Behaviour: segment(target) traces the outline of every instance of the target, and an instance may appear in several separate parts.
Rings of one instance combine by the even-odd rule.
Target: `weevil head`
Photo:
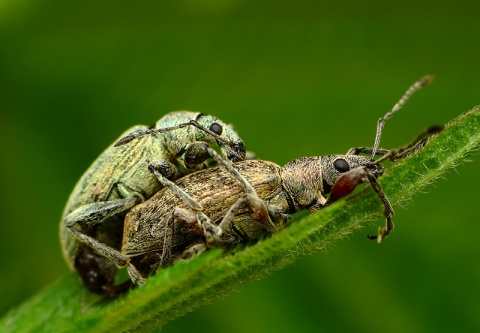
[[[227,125],[220,120],[212,116],[196,112],[186,111],[176,111],[163,116],[155,125],[148,129],[135,131],[123,137],[114,144],[115,147],[121,146],[146,135],[154,134],[161,136],[160,145],[164,151],[162,153],[168,151],[173,158],[177,158],[182,155],[189,144],[198,141],[204,142],[211,146],[219,146],[223,155],[233,162],[244,160],[246,155],[246,150],[244,144],[231,125]]]
[[[353,168],[344,168],[345,165],[343,157],[335,157],[332,165],[334,169],[339,169],[340,175],[336,174],[331,180],[335,179],[332,185],[328,184],[324,186],[325,192],[329,192],[329,203],[345,197],[353,192],[359,184],[369,181],[372,175],[376,178],[382,174],[382,167],[378,164],[374,164],[370,160],[366,161],[364,157],[356,155],[347,155],[347,159],[348,159]]]
[[[245,159],[246,150],[245,145],[232,126],[224,123],[220,120],[210,115],[202,114],[198,114],[196,121],[201,125],[213,132],[217,136],[214,136],[196,128],[196,140],[206,142],[212,145],[217,145],[222,149],[222,154],[230,160],[234,162],[240,161]]]
[[[373,165],[370,159],[366,157],[357,155],[327,155],[329,156],[309,157],[299,158],[285,165],[282,169],[282,179],[284,188],[287,192],[292,200],[294,206],[294,210],[307,209],[314,209],[325,205],[329,194],[334,184],[340,179],[347,174],[353,174],[352,170],[360,170],[364,167],[372,170],[375,176],[381,175],[382,169],[380,165]],[[352,185],[353,189],[359,183],[367,181],[366,177],[360,174]]]
[[[364,156],[356,155],[331,155],[322,157],[323,167],[324,172],[323,175],[323,180],[325,193],[329,193],[331,188],[345,173],[357,168],[361,167],[365,167],[371,170],[374,175],[377,176],[381,175],[382,169],[380,165],[373,165],[370,159]],[[363,181],[367,181],[365,178]]]

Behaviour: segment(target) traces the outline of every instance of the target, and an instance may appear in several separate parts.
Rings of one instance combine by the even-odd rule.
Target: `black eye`
[[[347,162],[343,159],[338,159],[334,162],[334,166],[337,171],[342,172],[340,173],[346,172],[350,170],[350,167]]]
[[[213,123],[210,127],[209,129],[213,132],[218,135],[221,135],[223,130],[223,129],[221,125],[217,123]]]

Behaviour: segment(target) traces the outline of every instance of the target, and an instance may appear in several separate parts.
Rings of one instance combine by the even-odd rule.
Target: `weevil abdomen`
[[[165,225],[172,213],[172,208],[187,208],[184,202],[171,190],[164,188],[146,202],[136,206],[126,215],[122,249],[122,253],[128,256],[135,256],[162,249],[166,230]],[[213,223],[218,224],[224,216],[226,211],[245,192],[242,187],[223,167],[217,167],[204,170],[186,176],[176,181],[177,185],[205,208],[204,213],[210,218]],[[258,196],[268,204],[277,206],[288,207],[288,201],[282,189],[280,173],[280,167],[272,162],[253,160],[248,160],[236,163],[235,167],[257,191]],[[266,231],[253,225],[247,208],[241,208],[232,223],[235,230],[248,240],[257,240],[265,236]],[[182,229],[182,225],[175,225],[175,229],[173,245],[175,253],[181,253],[181,249],[195,240],[196,236]],[[232,231],[226,229],[227,233]]]

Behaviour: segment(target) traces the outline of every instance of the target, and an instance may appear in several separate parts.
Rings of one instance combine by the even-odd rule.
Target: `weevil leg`
[[[364,167],[359,167],[344,173],[335,183],[332,187],[327,203],[328,204],[345,197],[351,193],[356,187],[367,179],[384,206],[384,215],[386,219],[386,224],[384,228],[379,228],[377,236],[366,236],[370,239],[376,239],[379,243],[393,230],[394,226],[393,222],[390,218],[395,214],[392,206],[385,194],[378,183],[376,178],[371,171]]]
[[[146,283],[147,279],[141,275],[141,274],[137,269],[132,263],[128,263],[127,267],[127,271],[132,282],[136,285],[143,285]]]
[[[239,209],[244,205],[247,205],[251,211],[251,215],[253,220],[261,224],[269,233],[273,233],[278,231],[277,227],[272,221],[270,215],[270,211],[263,200],[259,199],[257,196],[245,193],[231,206],[223,218],[219,225],[221,230],[225,230],[231,223]],[[273,214],[278,213],[274,209]]]
[[[362,153],[367,154],[372,154],[373,152],[373,147],[355,147],[357,148],[353,148],[349,149],[346,155],[358,155]],[[379,149],[376,151],[376,155],[384,155],[390,152],[386,149]]]
[[[271,216],[271,212],[263,200],[262,200],[257,196],[249,193],[245,193],[244,195],[247,205],[251,211],[251,216],[253,220],[258,222],[270,233],[274,233],[278,231],[276,224],[272,222]]]
[[[222,166],[236,179],[242,184],[245,192],[257,196],[256,192],[250,184],[233,166],[230,162],[221,156],[204,142],[195,142],[190,145],[185,154],[187,155],[186,160],[195,161],[196,156],[201,156],[203,157],[208,156],[212,157],[218,164]],[[164,164],[163,161],[154,161],[149,164],[149,169],[165,187],[169,188],[173,191],[192,209],[198,211],[203,210],[203,207],[174,183],[166,178],[163,173]]]
[[[159,159],[154,161],[150,163],[155,170],[161,174],[164,178],[169,179],[169,180],[178,178],[178,177],[182,175],[178,172],[178,168],[172,163],[164,160]],[[150,172],[152,172],[151,169]]]
[[[371,185],[382,202],[384,206],[384,215],[386,219],[386,223],[385,227],[379,227],[378,231],[377,236],[372,236],[370,235],[366,236],[370,239],[375,240],[375,238],[379,244],[394,228],[394,224],[391,218],[395,213],[391,204],[385,194],[380,187],[375,177],[372,173],[367,171],[367,176]]]
[[[237,200],[229,209],[221,221],[218,226],[223,230],[227,229],[230,225],[236,214],[239,209],[245,204],[246,200],[245,195],[244,195],[237,199]]]
[[[130,209],[135,205],[144,200],[144,196],[138,191],[122,183],[118,183],[114,188],[122,199],[93,203],[79,207],[64,218],[65,225],[79,242],[83,243],[75,257],[75,261],[74,265],[85,284],[91,291],[96,293],[114,296],[128,289],[128,284],[115,286],[114,281],[116,266],[122,265],[125,258],[118,255],[118,251],[111,247],[114,243],[105,244],[95,239],[91,236],[87,236],[85,232],[107,220],[114,216]],[[111,240],[116,238],[112,234]]]
[[[172,215],[168,222],[167,231],[165,232],[163,245],[162,256],[160,267],[168,267],[171,263],[171,253],[173,246],[173,238],[175,231],[175,225],[178,228],[191,235],[204,236],[206,240],[207,244],[215,244],[220,238],[223,232],[220,226],[215,225],[204,213],[200,211],[193,212],[186,209],[176,207]],[[179,223],[183,223],[186,227],[186,230],[179,226]],[[212,245],[211,247],[216,247]]]
[[[117,183],[116,188],[120,196],[123,199],[119,199],[88,204],[81,206],[67,215],[64,219],[65,226],[72,226],[76,224],[80,225],[82,227],[89,227],[98,224],[115,215],[129,210],[138,204],[144,201],[145,197],[138,191],[128,187],[122,183]]]
[[[200,235],[200,236],[204,234],[204,228],[201,223],[204,221],[200,221],[198,216],[200,212],[193,212],[187,209],[176,207],[173,214],[176,223],[183,223],[186,225],[188,233],[196,235]]]
[[[176,207],[167,224],[163,242],[162,254],[159,266],[159,268],[164,268],[170,266],[172,263],[173,238],[175,233],[175,229],[184,230],[185,227],[182,228],[178,223],[183,223],[186,227],[185,232],[192,235],[203,236],[207,239],[211,239],[214,237],[219,237],[223,231],[219,227],[212,223],[210,219],[201,211],[195,212],[185,209]],[[190,249],[191,251],[195,251],[200,255],[200,250],[198,247]]]
[[[185,153],[185,158],[188,160],[194,161],[196,156],[209,157],[213,158],[216,163],[220,166],[222,166],[231,174],[233,178],[237,179],[242,185],[246,193],[250,193],[256,195],[256,192],[246,179],[235,169],[232,163],[228,160],[224,158],[213,149],[209,145],[204,142],[199,141],[191,144]]]
[[[166,229],[164,236],[162,254],[160,262],[159,267],[164,268],[169,266],[170,265],[170,261],[173,245],[173,237],[175,230],[174,224],[175,216],[175,210],[167,222]]]
[[[394,160],[406,157],[410,155],[416,151],[420,149],[428,142],[428,138],[432,135],[438,133],[443,130],[443,126],[432,126],[427,129],[423,131],[412,141],[408,144],[402,147],[393,150],[379,149],[377,150],[375,155],[380,155],[384,157],[374,162],[377,164],[387,159]],[[362,153],[367,154],[373,154],[374,148],[372,147],[358,147],[349,149],[346,155],[358,155]]]
[[[209,145],[204,142],[200,141],[196,141],[187,145],[183,154],[178,158],[184,162],[186,168],[191,169],[196,169],[203,163],[207,160],[212,157],[209,153],[207,149],[204,147]]]
[[[103,256],[98,255],[92,248],[85,245],[84,244],[81,250],[81,255],[78,255],[75,259],[75,266],[82,280],[85,284],[92,292],[110,297],[114,297],[129,290],[132,286],[132,281],[129,279],[118,285],[114,285],[115,281],[114,280],[117,268],[112,262]]]
[[[203,228],[203,230],[206,241],[208,247],[216,247],[216,245],[221,238],[223,231],[220,227],[212,223],[210,219],[202,212],[197,212],[197,217],[198,221]]]
[[[258,197],[256,191],[246,179],[236,170],[231,162],[223,158],[213,149],[206,144],[202,143],[203,147],[208,153],[217,163],[225,168],[232,176],[234,178],[240,182],[244,188],[244,192],[251,194]]]
[[[111,261],[95,252],[92,248],[84,244],[81,244],[78,254],[74,257],[74,266],[84,283],[88,288],[88,289],[97,294],[105,294],[113,296],[117,293],[112,289],[114,286],[114,279],[116,274],[117,268]]]
[[[92,248],[99,254],[107,258],[113,262],[117,267],[124,267],[128,263],[128,258],[126,257],[117,250],[106,245],[100,242],[92,237],[86,235],[80,231],[71,226],[68,227],[72,233],[72,235],[82,243]]]
[[[178,158],[183,161],[185,165],[188,169],[196,169],[209,158],[214,158],[215,162],[219,165],[223,165],[223,162],[219,162],[218,159],[213,157],[211,152],[206,149],[206,143],[202,141],[197,141],[191,143],[187,145],[184,154]],[[256,154],[250,151],[246,151],[245,155],[245,159],[249,160],[256,159]],[[235,161],[231,155],[230,157],[219,157],[222,158],[227,159],[230,161]]]
[[[440,132],[443,130],[443,126],[432,126],[418,135],[412,142],[402,147],[392,150],[374,162],[373,164],[378,164],[387,159],[394,161],[397,159],[407,157],[425,146],[432,135]],[[376,193],[382,202],[385,208],[384,211],[384,215],[386,219],[385,227],[379,227],[376,236],[367,235],[368,239],[376,240],[379,244],[394,228],[394,224],[391,218],[394,214],[394,211],[388,199],[380,187],[374,175],[366,169],[368,179]]]
[[[415,152],[423,148],[428,142],[431,136],[440,132],[443,130],[443,126],[436,125],[438,126],[432,126],[425,130],[420,133],[416,138],[406,145],[390,151],[381,158],[373,163],[378,164],[382,162],[387,159],[394,161],[398,159],[406,158]]]
[[[169,188],[176,193],[176,195],[182,199],[191,209],[196,210],[203,210],[201,204],[196,201],[173,182],[167,179],[162,173],[162,169],[164,165],[162,161],[155,161],[150,163],[148,167],[150,172],[152,172],[162,185]]]
[[[190,246],[186,249],[185,249],[181,255],[176,261],[177,262],[181,260],[188,260],[196,257],[203,253],[203,252],[208,249],[205,243],[198,243]]]
[[[92,249],[100,255],[108,259],[112,262],[119,268],[127,266],[128,273],[132,277],[132,270],[136,273],[136,268],[132,268],[128,258],[115,249],[108,246],[89,236],[88,236],[72,227],[68,227],[71,231],[75,238]],[[132,282],[128,280],[118,285],[113,285],[113,280],[109,281],[104,281],[104,283],[100,283],[102,277],[99,276],[97,271],[91,282],[100,289],[94,291],[113,297],[130,289],[132,284]],[[142,284],[145,279],[138,275],[135,280],[131,280],[136,284]],[[81,274],[82,278],[86,278],[88,277]],[[103,277],[110,277],[110,275],[108,274]],[[87,265],[91,265],[91,262],[87,262]],[[88,284],[86,285],[92,286],[92,284]]]
[[[69,214],[64,218],[64,222],[68,227],[78,224],[83,227],[88,227],[102,222],[108,218],[119,213],[126,211],[132,208],[137,204],[141,202],[137,197],[129,197],[129,198],[93,203],[84,205],[78,208]]]
[[[233,226],[231,232],[225,232],[230,226],[239,209],[245,205],[251,210],[251,215],[253,220],[261,225],[268,233],[273,233],[283,228],[284,224],[280,222],[283,222],[290,217],[286,214],[283,214],[279,207],[275,206],[266,205],[264,201],[255,196],[248,193],[245,193],[231,206],[218,226],[221,232],[216,234],[205,229],[206,248],[221,248],[230,249],[241,241],[245,236],[240,233]],[[277,223],[276,225],[272,221],[272,217]],[[191,249],[195,250],[196,248]]]

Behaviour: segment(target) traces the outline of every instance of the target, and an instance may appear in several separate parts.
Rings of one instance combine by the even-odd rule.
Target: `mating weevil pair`
[[[158,269],[169,265],[179,258],[188,258],[198,254],[208,248],[215,247],[229,249],[240,243],[252,243],[283,228],[289,214],[306,209],[313,211],[323,208],[328,204],[349,194],[359,183],[370,182],[385,208],[386,227],[379,229],[378,235],[372,238],[381,241],[394,228],[391,218],[394,213],[391,205],[375,179],[383,173],[380,163],[384,160],[402,158],[421,148],[426,143],[425,136],[439,129],[434,127],[420,136],[412,144],[393,151],[378,149],[384,122],[403,105],[410,95],[432,79],[426,77],[415,83],[405,94],[392,110],[379,120],[374,148],[353,148],[345,155],[299,158],[282,167],[270,162],[257,160],[242,161],[232,165],[220,157],[206,144],[197,145],[202,155],[210,155],[222,166],[196,172],[180,179],[174,183],[164,182],[165,188],[158,192],[149,200],[134,207],[125,217],[122,246],[120,252],[97,239],[87,237],[73,228],[76,238],[99,251],[119,267],[127,266],[130,277],[136,283],[141,283]],[[371,158],[360,156],[360,152],[371,154]],[[375,160],[376,155],[384,155],[379,159]]]
[[[125,132],[117,143],[118,147],[110,146],[98,157],[80,179],[70,196],[64,211],[60,228],[60,236],[63,253],[70,268],[77,271],[88,288],[94,292],[104,294],[116,294],[121,287],[113,287],[117,269],[113,262],[102,255],[101,250],[85,245],[83,238],[75,237],[79,231],[83,237],[93,238],[115,249],[120,249],[123,233],[123,219],[126,211],[147,199],[163,187],[157,178],[173,180],[189,172],[202,168],[209,156],[203,155],[199,147],[205,143],[219,146],[224,156],[233,162],[243,160],[246,153],[243,142],[232,128],[214,117],[195,112],[179,111],[168,114],[159,120],[153,128],[149,129],[144,126],[135,126]],[[146,133],[159,133],[151,135],[136,138]],[[136,139],[128,145],[121,145]]]

